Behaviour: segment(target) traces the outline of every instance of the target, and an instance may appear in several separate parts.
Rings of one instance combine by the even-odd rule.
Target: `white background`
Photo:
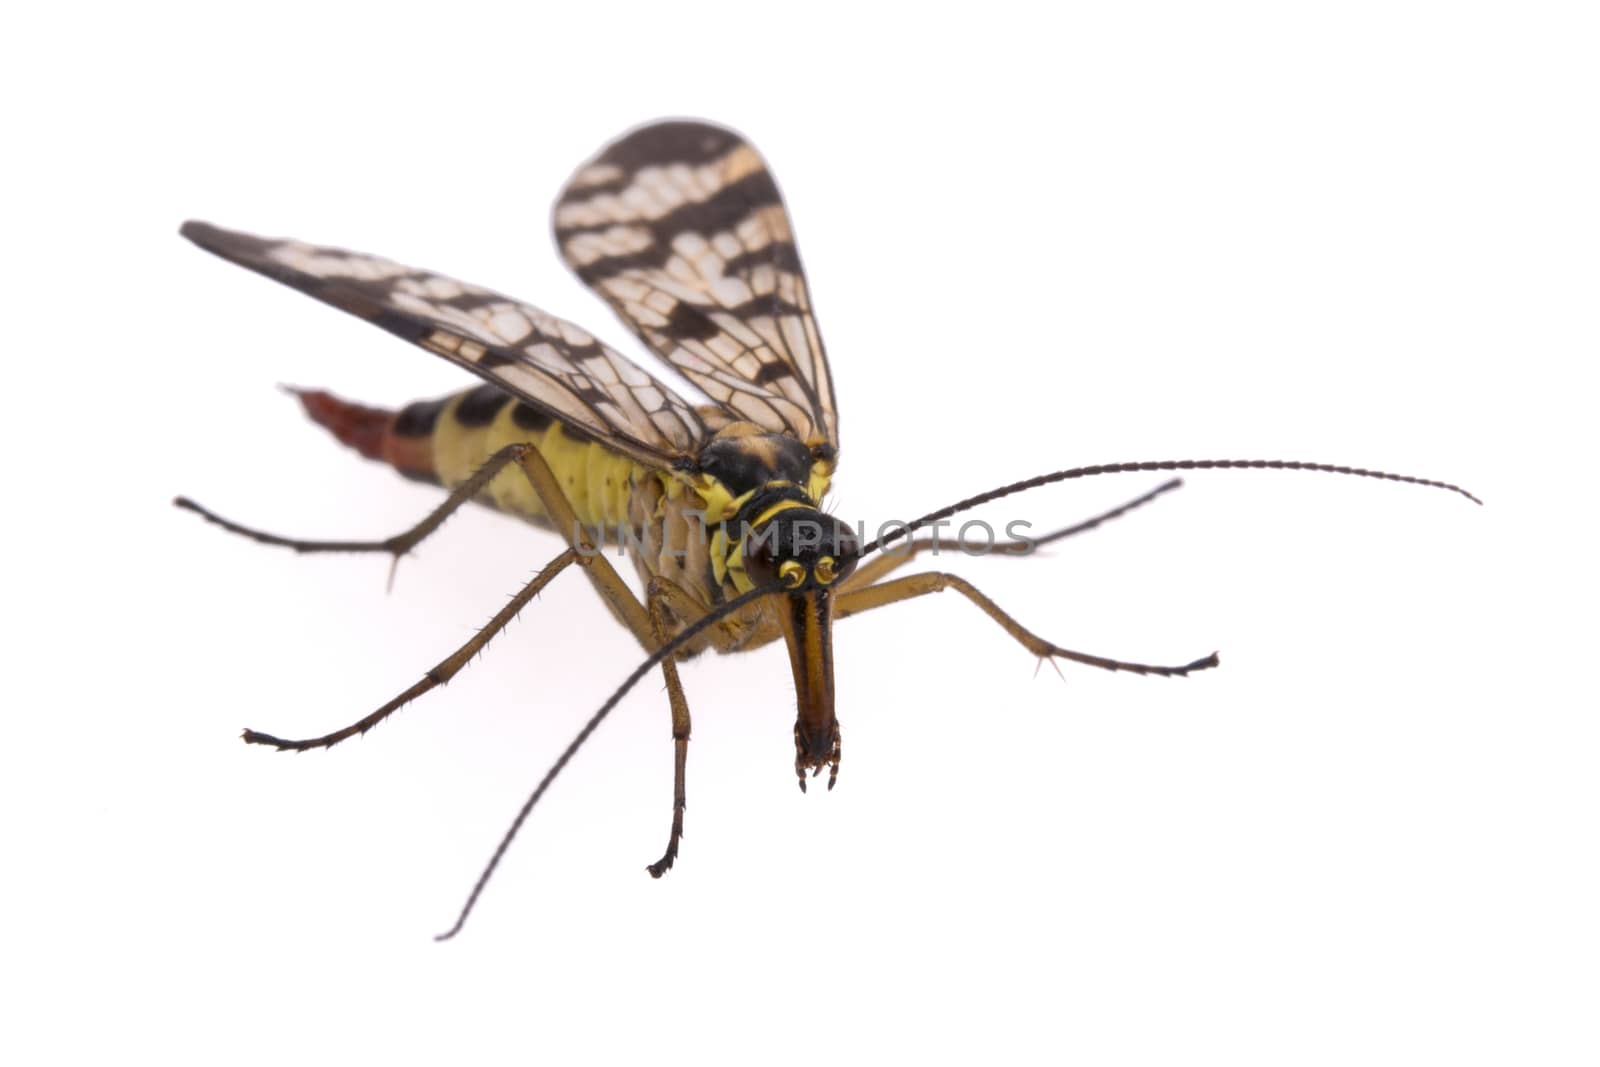
[[[1597,261],[1596,37],[1577,4],[1119,5],[1054,11],[992,3],[967,7],[564,5],[82,9],[10,22],[5,61],[6,661],[3,1057],[13,1063],[849,1062],[903,1055],[1092,1063],[1594,1063],[1598,1055],[1594,461]],[[1183,682],[1044,669],[955,597],[842,623],[836,637],[845,758],[838,790],[801,797],[792,778],[792,688],[781,647],[685,669],[695,720],[687,836],[677,870],[655,883],[642,870],[665,843],[671,763],[666,707],[654,678],[626,699],[537,812],[460,940],[434,944],[526,790],[639,655],[580,581],[564,577],[469,671],[358,744],[296,757],[240,745],[240,727],[316,735],[365,714],[461,641],[557,550],[552,538],[486,512],[460,516],[402,568],[391,596],[379,558],[299,558],[232,539],[167,505],[181,491],[244,521],[308,536],[385,536],[418,517],[436,497],[337,448],[272,387],[287,381],[389,405],[471,384],[452,368],[352,319],[198,252],[175,235],[184,217],[371,250],[519,294],[622,345],[628,335],[560,266],[547,233],[548,204],[575,164],[632,124],[666,114],[710,117],[746,132],[767,155],[790,201],[841,396],[844,450],[834,507],[848,519],[907,517],[1001,482],[1081,463],[1147,458],[1268,456],[1345,462],[1462,481],[1489,506],[1428,490],[1307,474],[1201,474],[1158,505],[1034,560],[953,561],[1026,624],[1070,648],[1163,663],[1221,650],[1224,668]],[[987,513],[1056,526],[1138,494],[1160,479],[1128,477],[1038,492]]]

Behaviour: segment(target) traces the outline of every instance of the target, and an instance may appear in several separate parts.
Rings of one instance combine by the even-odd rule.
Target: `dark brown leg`
[[[408,703],[427,692],[448,682],[476,655],[558,574],[577,559],[575,551],[568,548],[520,590],[483,628],[461,647],[426,673],[421,680],[367,716],[342,729],[321,737],[303,740],[287,740],[249,729],[244,730],[243,739],[248,743],[265,745],[282,750],[300,751],[331,746],[356,735],[363,734]]]
[[[1179,676],[1218,666],[1216,653],[1182,666],[1155,666],[1111,659],[1068,650],[1044,640],[1023,627],[972,585],[956,575],[935,572],[914,575],[839,594],[836,604],[836,618],[840,619],[894,603],[950,589],[959,592],[983,611],[1024,647],[1043,659],[1065,659],[1107,670],[1164,676]]]
[[[686,761],[691,728],[691,718],[675,662],[670,658],[663,661],[662,669],[668,693],[674,748],[674,774],[673,809],[668,844],[661,858],[646,867],[652,878],[660,878],[674,865],[683,833],[684,812],[686,807]],[[677,589],[670,583],[656,577],[650,581],[646,599],[654,636],[658,644],[664,644],[669,638],[669,620],[666,613],[677,605],[669,603],[673,598],[668,588]]]
[[[191,511],[223,529],[263,544],[289,548],[298,553],[344,552],[351,553],[385,552],[398,559],[438,529],[449,516],[485,488],[491,480],[518,457],[509,449],[504,449],[494,455],[466,481],[454,489],[443,502],[412,528],[396,536],[379,540],[357,541],[313,540],[284,537],[245,526],[224,518],[186,497],[176,497],[172,503],[179,508]]]
[[[686,800],[686,762],[691,730],[691,718],[675,663],[669,658],[662,665],[666,682],[671,713],[674,760],[673,810],[668,844],[662,856],[646,868],[653,878],[661,878],[674,864],[682,837]],[[665,643],[673,632],[701,618],[706,610],[690,594],[667,579],[657,576],[649,582],[646,600],[657,642]],[[709,636],[714,645],[724,643],[725,639],[713,628]]]

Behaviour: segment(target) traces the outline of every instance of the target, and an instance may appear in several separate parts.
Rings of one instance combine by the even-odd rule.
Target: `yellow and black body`
[[[646,464],[492,386],[486,385],[438,399],[415,402],[393,412],[350,403],[323,391],[295,390],[310,417],[364,456],[385,462],[407,477],[453,489],[468,482],[501,450],[516,443],[532,445],[549,467],[595,551],[626,553],[646,585],[658,578],[687,593],[704,613],[763,583],[778,583],[793,590],[785,597],[757,601],[728,617],[720,650],[734,651],[784,636],[793,666],[798,712],[795,730],[797,765],[814,770],[829,763],[838,751],[832,664],[832,588],[852,571],[861,546],[850,527],[818,510],[834,468],[831,450],[742,422],[724,423],[693,460],[665,469]],[[479,502],[547,529],[553,521],[526,478],[509,468],[492,478],[477,494]],[[704,650],[709,640],[689,645],[686,656]]]

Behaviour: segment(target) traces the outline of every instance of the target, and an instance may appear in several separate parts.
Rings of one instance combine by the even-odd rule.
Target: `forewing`
[[[562,255],[582,280],[601,294],[644,341],[732,414],[775,432],[790,431],[809,443],[838,446],[837,416],[830,374],[788,215],[766,164],[749,144],[732,131],[696,122],[667,122],[639,128],[606,148],[572,177],[557,203],[553,224]]]
[[[554,417],[644,461],[661,466],[694,454],[709,434],[695,409],[665,385],[577,326],[492,291],[374,256],[290,240],[262,238],[191,220],[180,232],[204,249],[364,319],[457,364]]]

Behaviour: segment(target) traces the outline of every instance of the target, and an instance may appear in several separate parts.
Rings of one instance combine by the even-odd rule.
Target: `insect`
[[[801,789],[825,768],[833,788],[843,751],[834,693],[832,638],[834,621],[943,590],[961,594],[1037,657],[1152,675],[1184,675],[1218,665],[1215,653],[1175,667],[1133,663],[1061,648],[1025,629],[970,583],[943,571],[893,576],[895,570],[924,552],[953,546],[937,535],[939,523],[976,505],[1050,483],[1110,473],[1230,468],[1301,469],[1398,480],[1470,494],[1448,483],[1327,464],[1222,460],[1115,463],[1053,472],[985,492],[883,532],[874,541],[821,509],[840,455],[839,419],[832,380],[786,208],[763,160],[743,137],[714,125],[676,120],[638,127],[579,168],[555,202],[554,231],[562,256],[642,341],[704,394],[693,403],[579,327],[487,289],[369,255],[186,223],[180,232],[200,247],[370,322],[477,375],[485,384],[444,398],[381,411],[313,390],[295,390],[309,417],[358,453],[449,491],[442,504],[410,530],[378,542],[329,542],[286,538],[230,522],[183,497],[174,502],[233,532],[299,552],[386,552],[396,562],[469,500],[485,503],[555,532],[566,545],[480,632],[411,687],[363,718],[322,737],[294,741],[247,729],[243,740],[283,750],[321,749],[367,731],[416,697],[448,681],[557,575],[576,566],[648,655],[566,749],[521,809],[445,938],[458,931],[529,811],[592,731],[636,682],[658,667],[665,679],[673,738],[674,783],[668,844],[648,872],[658,878],[674,865],[683,828],[690,713],[676,663],[710,648],[728,654],[782,640],[788,648],[797,707],[794,766]],[[1095,520],[1000,549],[1014,554],[1113,518],[1177,486],[1174,480]],[[625,545],[643,583],[640,598],[607,559],[606,543]]]

